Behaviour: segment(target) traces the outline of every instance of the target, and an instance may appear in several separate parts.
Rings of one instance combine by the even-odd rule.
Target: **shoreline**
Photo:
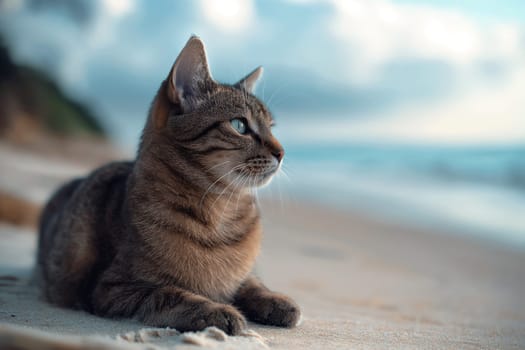
[[[383,210],[371,210],[372,204],[372,200],[364,207],[358,207],[358,200],[352,200],[344,202],[340,202],[328,200],[318,197],[313,193],[303,195],[294,193],[295,198],[286,200],[288,206],[292,205],[305,208],[315,208],[327,212],[332,212],[341,217],[350,217],[354,219],[360,218],[373,223],[387,225],[414,232],[431,235],[447,237],[453,240],[456,239],[472,244],[478,244],[505,251],[512,251],[518,253],[525,253],[525,240],[514,240],[506,238],[497,238],[497,230],[480,230],[479,228],[452,221],[444,221],[437,216],[429,217],[424,213],[418,212],[416,218],[412,217],[408,218],[409,206],[400,209],[405,212],[400,215]],[[276,211],[275,207],[279,208],[283,206],[274,196],[260,195],[260,201],[269,211]],[[267,204],[273,201],[273,205]]]
[[[525,202],[518,194],[508,190],[508,194],[520,199],[520,205],[510,211],[505,210],[509,203],[504,203],[495,211],[490,212],[490,200],[501,194],[499,189],[478,187],[485,195],[476,199],[474,195],[470,197],[464,194],[457,198],[445,198],[448,194],[429,183],[425,189],[428,195],[433,193],[441,196],[440,203],[416,193],[408,195],[403,198],[371,192],[366,189],[369,185],[359,189],[359,180],[355,180],[352,184],[351,189],[343,188],[338,192],[331,188],[317,188],[311,183],[304,181],[299,185],[295,184],[278,196],[273,191],[265,190],[261,198],[276,200],[280,197],[295,197],[295,201],[303,201],[329,208],[353,213],[357,215],[394,223],[422,230],[432,230],[450,234],[460,233],[464,236],[525,251],[525,226],[520,217],[520,209],[522,205],[525,211]],[[480,202],[484,205],[484,209],[476,208]],[[403,185],[396,181],[390,183],[399,186]],[[280,182],[276,187],[286,185]],[[406,188],[407,192],[411,192],[411,188]],[[303,188],[309,189],[304,192]]]

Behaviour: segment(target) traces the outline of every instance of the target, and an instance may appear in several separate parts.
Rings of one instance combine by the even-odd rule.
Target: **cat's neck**
[[[208,232],[212,231],[223,238],[236,229],[236,223],[246,217],[252,217],[259,216],[255,198],[250,189],[238,187],[232,184],[214,183],[203,174],[199,174],[190,161],[176,152],[171,152],[171,157],[163,157],[156,152],[142,150],[139,154],[133,172],[132,190],[136,193],[141,193],[142,202],[137,204],[143,206],[151,206],[177,209],[184,208],[188,215],[193,216],[193,220],[206,227]]]

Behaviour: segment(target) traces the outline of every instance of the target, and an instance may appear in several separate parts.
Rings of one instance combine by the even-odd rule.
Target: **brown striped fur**
[[[151,326],[169,326],[184,331],[216,326],[231,334],[237,334],[246,324],[245,318],[265,324],[290,327],[298,322],[300,308],[288,297],[270,291],[251,274],[259,249],[262,230],[252,188],[266,183],[278,169],[284,152],[280,144],[271,134],[272,117],[267,109],[250,91],[262,70],[258,68],[234,86],[216,83],[209,74],[203,43],[192,36],[177,59],[168,77],[162,84],[153,102],[143,133],[136,159],[131,162],[115,162],[99,168],[85,178],[74,180],[60,188],[46,205],[41,218],[36,276],[46,299],[60,306],[84,309],[105,317],[134,317]],[[246,134],[235,130],[230,121],[235,118],[241,119],[247,127]]]

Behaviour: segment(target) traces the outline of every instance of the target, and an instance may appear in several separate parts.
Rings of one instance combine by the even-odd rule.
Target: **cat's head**
[[[283,147],[272,134],[273,119],[271,114],[264,104],[251,93],[262,72],[262,67],[257,68],[234,85],[221,84],[212,79],[209,69],[203,42],[198,37],[192,36],[179,55],[153,103],[150,113],[149,127],[152,133],[162,136],[167,147],[183,155],[192,165],[192,170],[198,178],[211,184],[215,182],[230,185],[232,189],[260,186],[267,183],[279,169],[284,155]],[[164,152],[171,152],[164,147]],[[170,157],[166,154],[161,156]]]

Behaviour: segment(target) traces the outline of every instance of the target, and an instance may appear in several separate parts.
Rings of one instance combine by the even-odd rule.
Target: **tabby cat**
[[[263,70],[259,67],[235,85],[218,84],[210,75],[203,42],[196,36],[190,38],[176,60],[167,78],[161,85],[151,107],[135,161],[109,163],[83,178],[73,180],[59,189],[46,205],[41,218],[36,271],[37,281],[46,300],[59,306],[83,309],[100,316],[116,318],[135,318],[150,326],[168,326],[183,331],[194,331],[213,325],[230,334],[238,334],[246,325],[245,317],[252,321],[273,326],[294,327],[301,313],[295,302],[288,297],[268,289],[251,273],[261,242],[261,227],[258,208],[251,191],[255,187],[267,183],[279,168],[284,154],[283,148],[271,133],[272,117],[266,106],[252,94],[252,90]]]

